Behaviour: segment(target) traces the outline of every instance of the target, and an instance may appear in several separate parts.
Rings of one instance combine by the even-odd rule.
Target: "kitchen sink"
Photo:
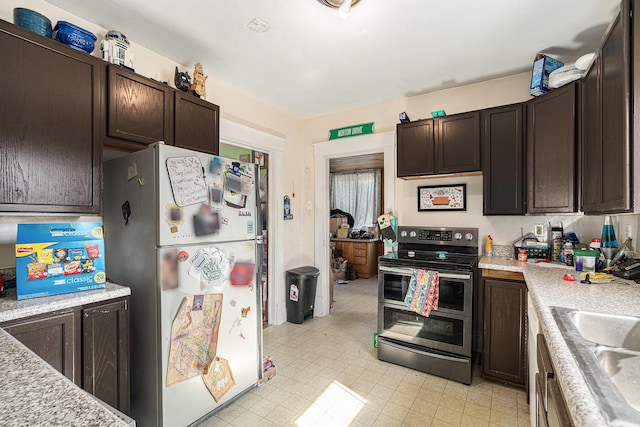
[[[552,314],[590,389],[604,416],[611,426],[640,426],[640,318],[629,316],[611,315],[558,307],[551,307]]]
[[[610,347],[619,347],[634,351],[640,351],[640,318],[627,316],[612,315],[574,310],[576,311],[569,311],[567,315],[577,330],[583,338],[597,344]]]

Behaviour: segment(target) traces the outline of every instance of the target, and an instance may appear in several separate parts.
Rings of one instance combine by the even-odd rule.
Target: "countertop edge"
[[[95,290],[77,292],[52,296],[21,300],[9,300],[3,308],[3,300],[0,298],[0,323],[16,320],[75,307],[114,299],[131,295],[131,288],[111,283],[107,283],[106,288]],[[7,305],[16,305],[16,307],[10,307]]]
[[[374,243],[380,241],[380,239],[360,239],[340,238],[330,238],[330,241],[346,242],[363,243]]]

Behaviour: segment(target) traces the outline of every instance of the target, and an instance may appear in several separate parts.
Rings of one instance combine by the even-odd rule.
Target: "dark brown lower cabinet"
[[[128,379],[129,363],[129,323],[128,300],[120,300],[108,304],[82,309],[82,324],[83,388],[103,401],[125,413],[129,413],[129,383]]]
[[[573,426],[563,394],[558,384],[545,339],[543,334],[538,334],[536,339],[537,343],[537,358],[538,374],[536,374],[536,400],[535,404],[537,413],[538,426],[561,427],[571,427]]]
[[[124,413],[129,414],[129,322],[128,297],[72,308],[59,312],[51,313],[4,323],[0,326],[40,357],[76,384],[103,401]]]
[[[13,323],[6,326],[2,325],[3,329],[10,334],[61,373],[78,385],[81,385],[81,377],[78,369],[80,358],[80,321],[77,311],[69,311],[43,317],[41,316]]]
[[[483,376],[487,378],[518,386],[524,387],[526,382],[527,345],[526,332],[527,305],[526,298],[526,286],[521,273],[487,270],[483,270],[484,307],[483,338]]]

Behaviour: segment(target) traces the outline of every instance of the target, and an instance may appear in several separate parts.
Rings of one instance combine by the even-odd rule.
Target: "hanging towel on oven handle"
[[[431,310],[438,310],[439,288],[439,280],[437,271],[418,269],[414,269],[410,280],[404,303],[409,309],[425,317],[429,317]]]

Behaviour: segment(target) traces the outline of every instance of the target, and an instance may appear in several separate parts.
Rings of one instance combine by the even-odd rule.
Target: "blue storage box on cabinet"
[[[548,56],[542,54],[538,54],[535,59],[533,66],[530,88],[530,94],[533,96],[539,96],[549,91],[549,74],[553,71],[563,66],[564,63]]]
[[[90,53],[94,50],[97,37],[92,33],[71,23],[64,21],[58,21],[53,31],[53,38],[75,49],[86,53]]]
[[[19,224],[16,246],[16,278],[17,300],[103,288],[106,286],[103,231],[102,222],[77,222],[70,223]]]

